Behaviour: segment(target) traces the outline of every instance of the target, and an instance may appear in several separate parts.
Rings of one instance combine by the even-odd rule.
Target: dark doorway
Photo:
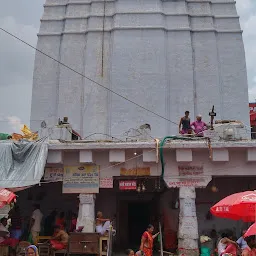
[[[128,232],[129,238],[128,236],[129,241],[129,245],[130,247],[139,249],[140,241],[141,241],[141,237],[144,231],[146,231],[147,226],[150,222],[150,203],[148,202],[130,202],[132,203],[128,203]]]

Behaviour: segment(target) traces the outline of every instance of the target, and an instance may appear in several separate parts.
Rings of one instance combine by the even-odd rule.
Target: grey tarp
[[[34,185],[39,183],[43,175],[48,153],[48,142],[40,140],[34,142],[24,141],[14,142],[9,140],[7,141],[0,141],[0,188],[7,188],[24,187]]]

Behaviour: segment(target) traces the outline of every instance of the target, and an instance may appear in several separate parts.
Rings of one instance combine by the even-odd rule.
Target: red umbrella
[[[12,192],[6,189],[2,188],[1,190],[0,188],[0,208],[4,207],[7,204],[9,204],[16,199],[16,195]]]
[[[254,224],[250,226],[244,235],[244,237],[247,237],[256,235],[256,223],[254,223]]]
[[[254,222],[256,219],[256,192],[254,191],[247,191],[245,192],[244,192],[233,194],[223,199],[213,206],[210,210],[212,214],[218,217],[222,218],[226,218],[236,220],[242,220],[246,222]]]

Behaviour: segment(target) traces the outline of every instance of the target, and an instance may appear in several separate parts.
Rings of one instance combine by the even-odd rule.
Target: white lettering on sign
[[[100,178],[100,188],[113,188],[113,179],[112,177],[110,178]]]
[[[122,190],[136,190],[137,188],[137,182],[135,181],[120,181],[119,184],[119,189]]]
[[[250,107],[250,112],[256,112],[256,106],[254,107]]]
[[[179,175],[182,176],[199,176],[203,174],[204,173],[203,166],[178,166]]]
[[[211,176],[203,177],[197,176],[199,177],[184,177],[176,178],[168,177],[164,177],[164,180],[167,185],[167,187],[172,188],[179,187],[177,188],[184,187],[206,187],[211,180],[212,178]]]
[[[256,194],[255,193],[251,193],[247,195],[246,195],[241,198],[242,200],[243,201],[256,202]]]
[[[220,207],[216,207],[216,212],[229,212],[229,207],[227,206],[218,206]]]

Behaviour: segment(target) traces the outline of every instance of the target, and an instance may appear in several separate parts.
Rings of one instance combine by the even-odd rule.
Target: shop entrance
[[[128,204],[128,241],[132,248],[136,248],[139,249],[140,242],[141,238],[141,236],[150,222],[150,202],[131,202],[129,203]]]

